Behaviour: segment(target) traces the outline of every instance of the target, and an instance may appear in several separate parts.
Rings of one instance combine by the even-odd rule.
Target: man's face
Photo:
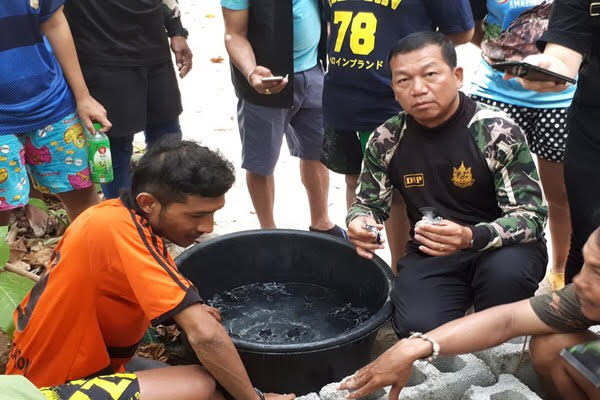
[[[159,203],[148,213],[148,220],[154,232],[158,235],[165,238],[178,245],[184,247],[191,245],[198,237],[205,233],[209,233],[213,231],[214,219],[214,213],[223,207],[225,202],[224,194],[218,197],[206,197],[191,195],[187,197],[185,202],[174,202],[163,208]]]
[[[405,111],[421,124],[430,128],[437,127],[450,118],[457,109],[459,104],[458,90],[462,85],[463,70],[459,67],[452,69],[444,61],[440,47],[436,45],[429,45],[424,48],[403,54],[396,54],[390,61],[390,67],[392,75],[392,87],[396,99]]]
[[[600,229],[598,229],[589,238],[583,248],[584,265],[580,273],[574,277],[573,281],[576,293],[581,305],[581,309],[584,316],[593,321],[600,321]]]

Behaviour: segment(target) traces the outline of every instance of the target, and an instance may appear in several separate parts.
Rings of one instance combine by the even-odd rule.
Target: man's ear
[[[453,71],[456,80],[457,86],[459,89],[462,88],[463,84],[464,71],[462,67],[458,66],[454,69],[454,73]]]
[[[155,210],[160,210],[160,204],[158,200],[151,194],[146,192],[141,192],[136,197],[136,201],[140,208],[147,214],[151,214]]]

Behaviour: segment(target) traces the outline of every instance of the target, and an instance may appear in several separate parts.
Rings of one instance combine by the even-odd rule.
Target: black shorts
[[[109,137],[123,137],[130,136],[145,129],[146,125],[152,125],[169,121],[176,119],[182,111],[181,99],[176,76],[172,62],[168,61],[157,65],[138,67],[125,67],[105,66],[90,64],[82,64],[82,69],[85,80],[92,96],[106,108],[109,121],[113,124],[112,128],[108,133]]]
[[[363,159],[363,153],[359,137],[360,131],[355,131],[339,130],[325,126],[324,130],[322,151],[321,156],[321,162],[330,170],[337,173],[348,175],[357,175],[360,173]]]
[[[119,373],[110,375],[72,381],[62,385],[42,388],[40,390],[45,397],[49,400],[66,400],[79,399],[102,400],[140,400],[140,392],[138,379],[134,373]]]

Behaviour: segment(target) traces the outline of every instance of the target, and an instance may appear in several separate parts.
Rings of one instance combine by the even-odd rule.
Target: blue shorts
[[[29,171],[32,181],[37,189],[45,193],[60,193],[92,187],[87,154],[87,143],[81,122],[75,112],[50,125],[32,132],[16,135],[8,135],[0,136],[0,212],[20,207],[28,203],[29,197],[29,181],[26,171]]]
[[[239,129],[242,142],[242,168],[259,175],[266,176],[272,175],[276,166],[284,135],[291,155],[304,160],[319,160],[321,155],[323,132],[322,98],[323,82],[323,73],[319,65],[310,69],[294,74],[294,102],[291,108],[277,108],[260,106],[249,102],[243,99],[239,99],[237,108]]]

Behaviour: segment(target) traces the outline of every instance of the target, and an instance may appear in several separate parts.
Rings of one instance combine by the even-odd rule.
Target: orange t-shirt
[[[22,374],[38,386],[55,385],[105,372],[122,372],[126,362],[133,354],[149,325],[165,322],[190,305],[201,301],[197,289],[179,273],[161,238],[154,235],[146,219],[127,207],[119,200],[108,200],[83,212],[68,228],[49,262],[48,270],[14,312],[15,332],[14,342],[6,369],[7,374]]]

